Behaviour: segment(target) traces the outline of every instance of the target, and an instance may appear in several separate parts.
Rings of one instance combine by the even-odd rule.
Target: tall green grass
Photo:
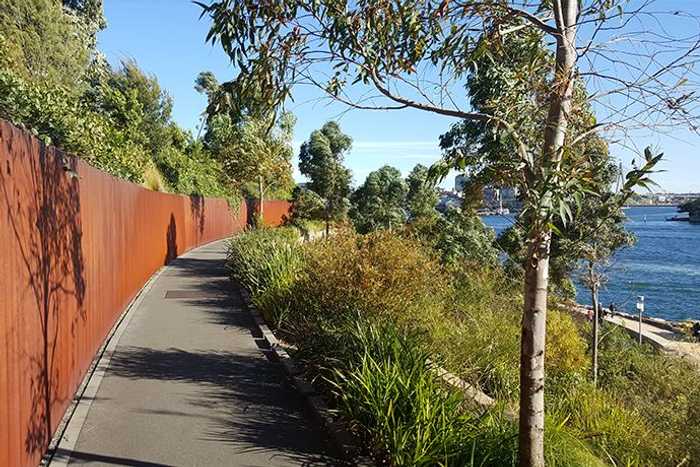
[[[467,465],[472,449],[470,441],[474,420],[461,409],[462,400],[458,395],[440,386],[428,366],[428,355],[406,336],[400,336],[391,326],[356,326],[352,332],[360,347],[360,354],[353,356],[357,361],[346,368],[332,369],[332,384],[342,412],[352,419],[368,438],[376,455],[392,465],[413,466],[446,465]]]
[[[334,365],[326,370],[325,377],[337,399],[340,411],[351,420],[365,437],[379,463],[400,466],[502,466],[517,465],[517,426],[498,408],[486,413],[474,412],[462,394],[439,379],[431,361],[432,354],[422,345],[420,336],[403,332],[388,322],[359,322],[345,328],[344,339],[346,344],[335,347],[348,352],[342,359],[337,354],[330,361]],[[550,417],[547,421],[547,465],[574,467],[604,465],[585,442],[579,439],[562,423],[557,423]]]
[[[228,245],[228,259],[227,264],[232,276],[236,280],[250,292],[254,303],[270,323],[280,326],[288,310],[290,288],[296,280],[303,265],[303,257],[299,242],[299,235],[296,229],[290,227],[286,228],[254,230],[232,238]]]

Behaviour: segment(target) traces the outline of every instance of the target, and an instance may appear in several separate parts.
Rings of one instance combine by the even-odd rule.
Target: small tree
[[[626,181],[617,194],[611,191],[613,175],[610,177],[608,185],[599,189],[600,196],[587,198],[582,204],[573,221],[561,234],[560,249],[561,255],[572,263],[583,261],[585,270],[581,278],[590,291],[593,316],[591,344],[592,374],[593,383],[597,385],[600,309],[599,292],[607,279],[606,269],[614,253],[621,248],[632,245],[635,241],[635,236],[624,228],[625,215],[622,208],[634,194],[634,187],[650,188],[653,184],[648,176],[662,159],[663,154],[654,155],[648,147],[645,151],[644,166],[640,169],[636,168],[628,174]]]
[[[216,117],[211,126],[214,155],[221,163],[225,174],[234,185],[241,189],[247,184],[251,183],[255,185],[255,190],[259,203],[258,216],[262,219],[264,212],[264,202],[266,193],[271,189],[289,187],[293,185],[291,166],[292,149],[291,141],[295,117],[291,114],[286,112],[272,128],[267,120],[249,119],[239,126],[234,126],[226,115]]]
[[[408,176],[406,180],[408,188],[406,199],[406,206],[409,218],[412,222],[418,219],[429,219],[433,218],[437,215],[436,206],[439,199],[439,195],[437,190],[433,184],[429,182],[429,169],[421,164],[417,164]]]
[[[479,217],[473,212],[455,208],[450,206],[437,220],[434,225],[430,236],[433,246],[439,253],[444,264],[469,263],[475,263],[488,266],[494,266],[498,264],[498,251],[494,246],[495,235],[492,229],[485,226]]]
[[[589,233],[587,239],[582,240],[581,255],[585,263],[585,271],[582,275],[582,281],[589,288],[593,310],[592,334],[591,339],[591,367],[593,384],[597,386],[599,334],[600,312],[599,291],[608,279],[604,269],[615,251],[634,243],[634,236],[625,230],[621,220],[624,215],[620,211],[612,215],[608,221],[600,223],[600,225],[592,226],[585,221],[579,227],[584,238]],[[588,214],[595,214],[593,211]]]
[[[370,173],[363,184],[352,194],[351,199],[352,206],[351,211],[351,217],[358,231],[364,233],[380,229],[391,229],[400,225],[406,221],[406,212],[404,208],[406,204],[407,186],[400,173],[396,168],[389,166],[384,166],[379,169]]]
[[[293,190],[291,200],[292,204],[289,221],[292,224],[305,229],[305,221],[320,219],[324,219],[324,212],[325,204],[323,200],[318,194],[313,191],[298,185]]]
[[[343,164],[343,156],[351,147],[352,139],[341,131],[339,125],[335,122],[328,122],[319,130],[315,130],[310,136],[309,140],[303,143],[300,149],[299,160],[299,168],[301,173],[309,178],[308,188],[323,198],[324,204],[323,216],[326,227],[326,235],[329,234],[331,221],[339,221],[346,217],[349,205],[348,197],[350,192],[351,173]]]

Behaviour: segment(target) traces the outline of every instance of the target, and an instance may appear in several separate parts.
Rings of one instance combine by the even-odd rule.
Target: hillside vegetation
[[[394,465],[517,465],[517,427],[504,410],[516,406],[518,387],[519,326],[522,306],[519,283],[498,266],[467,262],[448,265],[439,261],[439,252],[405,232],[380,231],[363,236],[346,231],[327,239],[301,245],[293,228],[252,232],[231,239],[229,265],[234,278],[252,292],[253,300],[284,339],[298,347],[294,357],[303,363],[307,374],[349,420],[375,459]],[[601,348],[601,368],[598,389],[589,384],[588,323],[577,323],[568,313],[551,309],[548,321],[547,396],[551,408],[547,417],[546,448],[547,465],[692,465],[700,459],[700,395],[695,371],[685,362],[640,346],[617,329],[605,327]],[[435,365],[441,365],[500,401],[486,412],[465,400],[456,389],[446,386],[433,372]]]
[[[238,197],[239,187],[227,178],[217,154],[202,141],[177,125],[172,118],[173,100],[160,86],[156,78],[142,71],[134,60],[124,60],[119,66],[111,66],[96,46],[97,33],[106,27],[101,0],[4,0],[0,6],[0,117],[29,130],[44,141],[82,158],[95,167],[129,181],[143,184],[150,189],[208,196]]]

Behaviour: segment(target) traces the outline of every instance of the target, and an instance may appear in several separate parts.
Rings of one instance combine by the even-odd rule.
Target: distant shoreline
[[[640,208],[649,207],[676,207],[676,208],[680,205],[676,204],[630,204],[623,206],[624,208],[637,207],[637,208],[642,207]]]

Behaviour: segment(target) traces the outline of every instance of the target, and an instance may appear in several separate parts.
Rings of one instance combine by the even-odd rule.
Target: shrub
[[[161,192],[166,191],[165,185],[161,174],[158,170],[154,165],[149,165],[145,170],[143,176],[144,180],[143,182],[143,186],[153,191],[159,191]]]
[[[499,250],[495,247],[495,235],[492,229],[484,225],[480,218],[474,214],[452,207],[441,213],[436,213],[436,215],[418,218],[405,225],[401,232],[405,236],[417,239],[426,246],[434,250],[443,265],[450,267],[450,269],[482,267],[498,267]]]
[[[222,181],[221,167],[204,149],[200,142],[187,141],[184,147],[165,146],[156,156],[155,162],[172,191],[187,194],[199,194],[205,196],[225,197],[230,195],[232,190],[225,187]]]
[[[81,86],[69,87],[42,80],[32,81],[4,67],[2,58],[4,39],[0,35],[0,117],[31,131],[47,144],[52,144],[83,159],[93,166],[118,177],[140,184],[148,177],[147,186],[164,189],[153,172],[155,165],[172,191],[188,194],[200,194],[210,196],[226,196],[232,192],[221,182],[220,167],[203,149],[200,144],[191,141],[191,137],[170,122],[145,125],[143,105],[137,101],[124,102],[124,95],[100,83],[82,92],[89,84],[81,82]],[[104,107],[105,94],[123,106],[121,113]],[[141,131],[144,126],[157,128],[150,133],[161,135],[161,145],[150,139],[150,135]],[[101,71],[108,76],[120,76],[120,73],[107,68]],[[141,76],[140,80],[156,85],[155,80]],[[157,154],[153,154],[153,144],[159,147]],[[138,70],[135,64],[130,64],[131,70]],[[132,100],[136,93],[126,93]]]
[[[455,297],[451,302],[452,310],[447,319],[436,322],[430,334],[435,347],[439,348],[449,369],[477,385],[496,398],[512,401],[517,400],[519,384],[520,325],[522,314],[522,304],[519,284],[513,281],[500,268],[475,267],[453,271]],[[586,354],[586,345],[572,319],[567,315],[552,309],[548,312],[547,354],[546,368],[549,379],[548,391],[557,385],[580,381],[588,370],[588,358]]]
[[[300,333],[313,332],[314,321],[343,321],[357,314],[390,318],[402,325],[419,328],[437,312],[442,310],[444,300],[449,296],[449,282],[434,259],[426,253],[418,242],[401,238],[386,231],[381,231],[363,236],[344,231],[329,239],[311,243],[306,249],[306,266],[295,288],[293,295],[298,302],[294,307],[304,314],[303,323],[312,329],[296,329]]]
[[[454,465],[466,465],[472,450],[470,442],[473,420],[461,410],[461,397],[448,391],[437,382],[427,363],[428,355],[408,337],[399,335],[393,327],[357,326],[353,334],[360,347],[358,354],[353,356],[357,360],[347,368],[338,368],[333,371],[333,383],[341,411],[349,417],[368,438],[374,451],[391,465],[404,466]]]
[[[270,322],[278,325],[283,318],[287,309],[289,291],[302,267],[302,259],[301,249],[298,242],[298,235],[293,228],[280,228],[278,229],[259,229],[242,234],[232,238],[228,246],[228,259],[227,264],[233,278],[251,292],[253,302]]]
[[[640,346],[621,329],[605,327],[604,336],[601,342],[599,379],[601,388],[624,407],[638,412],[653,431],[651,448],[656,450],[655,457],[661,461],[680,465],[687,457],[688,466],[700,462],[700,390],[697,368],[681,358],[657,353],[648,345]]]
[[[659,441],[654,432],[637,410],[624,407],[611,396],[587,383],[568,388],[565,393],[548,401],[550,413],[560,420],[566,420],[566,424],[578,433],[578,439],[589,439],[602,458],[610,458],[616,465],[658,465],[664,463],[658,456]]]
[[[384,464],[400,466],[431,466],[435,465],[456,466],[505,466],[517,464],[517,427],[497,409],[484,414],[479,414],[469,411],[460,393],[442,383],[436,376],[429,362],[432,355],[421,344],[420,336],[404,333],[391,324],[360,321],[345,327],[341,344],[324,348],[326,354],[334,355],[326,360],[333,367],[326,370],[326,379],[330,384],[337,400],[339,410],[354,422],[355,429],[362,434],[380,462]],[[550,417],[547,421],[546,459],[549,466],[603,466],[602,462],[592,452],[588,445],[579,439],[562,423],[555,424]],[[313,347],[316,358],[325,352],[314,342]]]

